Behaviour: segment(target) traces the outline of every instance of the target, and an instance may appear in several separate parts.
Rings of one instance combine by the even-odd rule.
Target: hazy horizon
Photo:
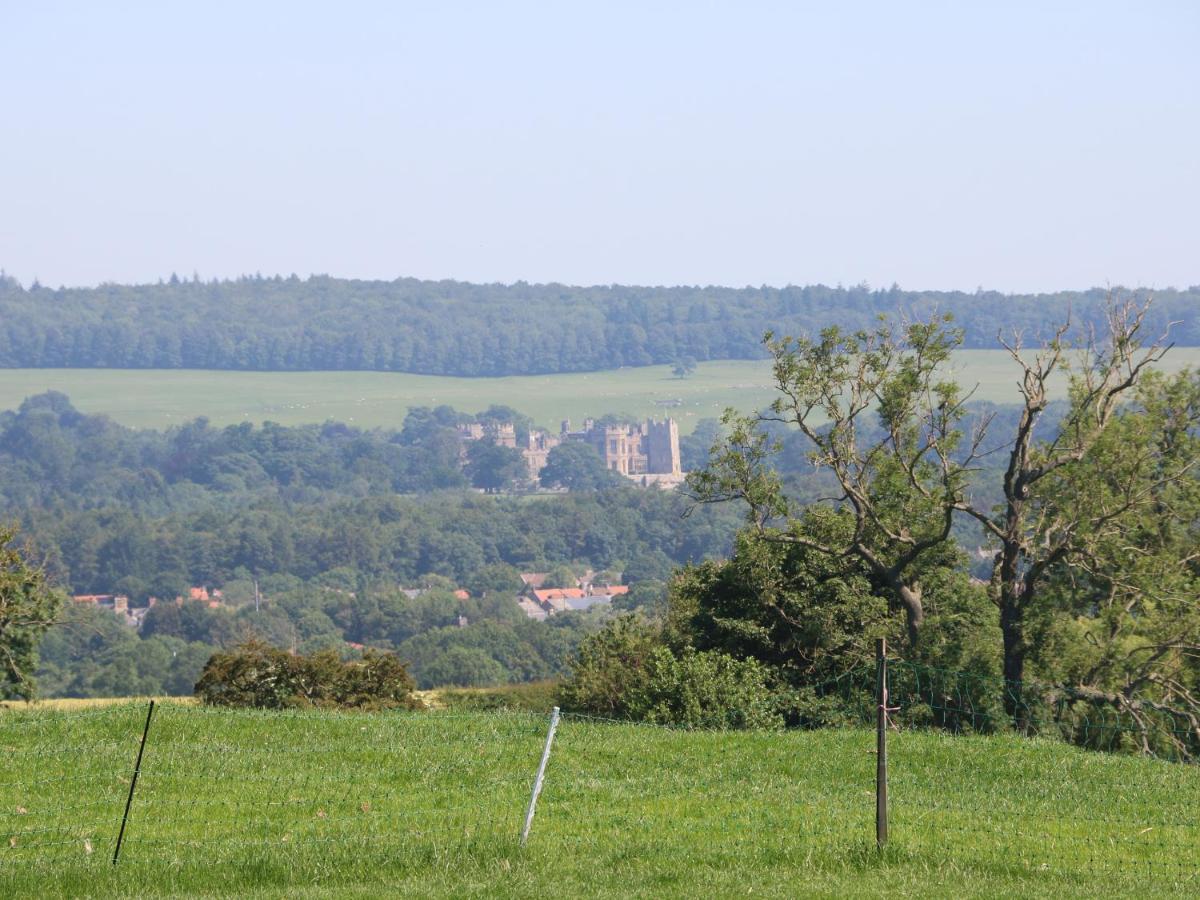
[[[580,283],[526,279],[481,281],[450,277],[440,278],[427,278],[411,275],[371,278],[327,272],[311,272],[303,274],[291,272],[243,272],[230,275],[212,276],[193,270],[187,273],[172,271],[149,279],[123,282],[109,281],[80,284],[50,284],[36,278],[26,279],[0,265],[0,272],[18,282],[25,289],[30,289],[35,280],[44,289],[90,290],[110,285],[129,287],[148,287],[167,283],[173,275],[181,282],[190,282],[198,277],[200,283],[231,282],[259,277],[266,280],[298,278],[303,281],[316,278],[377,283],[388,283],[409,280],[432,282],[452,282],[478,286],[497,285],[509,288],[523,283],[535,287],[563,286],[567,288],[585,290],[613,287],[653,290],[688,289],[744,290],[806,288],[822,287],[849,290],[864,286],[863,282],[853,284],[816,282],[772,284],[768,283],[748,284],[682,283],[643,284],[611,281],[607,282]],[[866,289],[871,291],[895,289],[907,293],[943,293],[1025,295],[1035,296],[1065,292],[1118,291],[1135,292],[1176,291],[1180,292],[1200,289],[1200,284],[1145,285],[1101,284],[1076,287],[1065,287],[1054,291],[1037,289],[1014,291],[1005,291],[984,285],[971,289],[900,285],[896,283],[886,285],[865,283]]]
[[[188,9],[135,1],[111,7],[69,2],[0,7],[0,97],[7,113],[0,150],[0,266],[26,284],[152,283],[171,274],[225,279],[256,272],[386,280],[402,277],[487,283],[776,286],[814,283],[1033,294],[1120,284],[1155,289],[1200,284],[1199,178],[1193,152],[1200,139],[1200,6],[1163,0],[1132,6],[1115,3],[1008,4],[994,9],[933,2],[902,8],[876,1],[847,5],[730,3],[546,7],[535,4],[208,4]]]

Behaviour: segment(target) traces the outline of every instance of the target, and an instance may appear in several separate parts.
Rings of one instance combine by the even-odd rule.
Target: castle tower
[[[646,424],[646,436],[647,472],[654,474],[682,475],[678,428],[677,423],[669,418],[660,423],[649,419]]]
[[[499,423],[495,428],[493,435],[496,444],[503,447],[516,448],[516,439],[515,426],[511,423]]]

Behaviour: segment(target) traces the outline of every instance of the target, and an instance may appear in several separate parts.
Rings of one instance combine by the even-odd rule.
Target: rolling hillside
[[[25,398],[51,389],[67,394],[78,409],[91,414],[106,414],[126,426],[162,429],[204,415],[217,425],[270,420],[287,426],[337,420],[361,427],[398,427],[410,406],[447,404],[465,412],[479,412],[494,404],[508,405],[532,417],[537,424],[557,431],[561,419],[570,418],[578,425],[585,417],[624,412],[639,418],[671,416],[679,421],[682,433],[689,433],[700,419],[718,417],[726,407],[754,410],[773,400],[769,363],[764,360],[702,362],[693,376],[680,380],[664,365],[589,373],[491,378],[467,378],[372,372],[247,372],[170,370],[0,369],[0,409],[16,409]],[[1016,370],[1005,352],[991,350],[967,350],[956,355],[956,368],[964,385],[979,385],[975,398],[996,403],[1016,403]],[[1163,363],[1168,371],[1200,363],[1200,348],[1176,347]]]

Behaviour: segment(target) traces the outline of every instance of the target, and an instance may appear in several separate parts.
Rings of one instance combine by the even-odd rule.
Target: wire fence
[[[1038,715],[1028,717],[1035,740],[1012,732],[1001,686],[971,673],[952,673],[891,660],[887,696],[881,705],[875,670],[856,670],[822,687],[820,700],[855,727],[788,731],[690,731],[565,713],[556,732],[527,852],[570,852],[608,861],[655,853],[683,864],[703,853],[706,865],[854,867],[879,859],[941,871],[980,871],[1069,882],[1083,871],[1135,891],[1148,885],[1189,893],[1200,889],[1200,767],[1127,755],[1067,751],[1064,740],[1094,748],[1140,747],[1145,724],[1037,700]],[[134,791],[131,787],[148,707],[131,703],[78,712],[0,712],[0,871],[110,868],[128,804],[119,865],[220,865],[258,860],[309,865],[442,865],[521,854],[520,835],[550,723],[546,715],[514,712],[287,713],[220,709],[165,703],[154,710]],[[877,734],[868,729],[885,705],[889,840],[881,855],[876,839]],[[964,731],[992,735],[987,740],[963,740]]]
[[[151,858],[167,864],[198,859],[215,860],[249,850],[272,853],[334,845],[343,849],[379,845],[390,857],[458,855],[475,845],[498,847],[512,844],[516,811],[528,794],[531,757],[537,757],[545,732],[545,717],[530,715],[271,713],[225,710],[166,703],[156,706],[132,801],[130,787],[147,713],[146,706],[114,706],[84,714],[6,713],[0,716],[0,773],[0,865],[44,862],[107,865],[113,863],[125,807],[130,807],[120,860]]]

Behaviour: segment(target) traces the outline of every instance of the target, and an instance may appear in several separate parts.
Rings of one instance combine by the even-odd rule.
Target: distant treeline
[[[879,313],[925,315],[934,310],[952,313],[965,332],[967,348],[995,348],[997,332],[1021,329],[1032,337],[1045,336],[1070,313],[1080,326],[1097,321],[1104,311],[1106,290],[1033,295],[887,290],[819,286],[774,288],[668,287],[469,284],[451,281],[362,281],[316,276],[307,279],[253,276],[227,282],[176,278],[154,285],[51,289],[35,283],[27,287],[0,272],[0,367],[182,368],[260,370],[370,370],[472,376],[574,372],[668,363],[678,359],[743,359],[763,356],[760,339],[768,328],[780,333],[810,332],[835,323],[845,327],[869,327]],[[1173,320],[1172,338],[1181,345],[1200,346],[1199,286],[1156,292],[1148,330],[1157,333]]]

